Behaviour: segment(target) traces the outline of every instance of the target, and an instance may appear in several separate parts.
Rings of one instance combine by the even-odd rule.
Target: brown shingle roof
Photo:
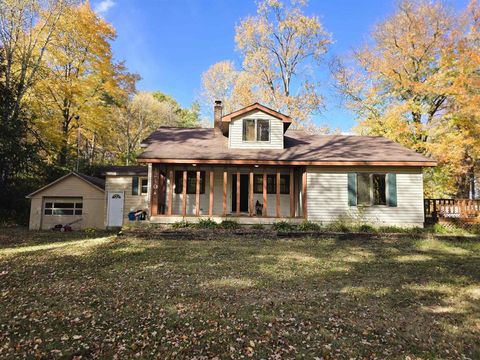
[[[130,165],[128,166],[107,166],[103,167],[100,169],[100,173],[104,175],[144,175],[148,174],[148,170],[147,166],[143,165]]]
[[[104,190],[105,188],[105,180],[103,179],[87,175],[77,172],[72,172],[76,175],[95,186]]]
[[[26,198],[29,198],[36,194],[37,194],[51,187],[65,179],[71,176],[75,176],[95,187],[103,191],[105,190],[105,180],[91,176],[80,173],[73,171],[61,177],[50,183],[35,191],[26,196]]]
[[[355,163],[372,163],[372,165],[379,165],[390,162],[413,163],[428,166],[435,165],[434,161],[383,137],[339,135],[313,135],[297,130],[288,130],[285,134],[284,141],[284,149],[228,149],[228,138],[214,133],[214,129],[168,128],[159,128],[143,141],[145,148],[143,153],[138,156],[139,161],[148,162],[152,160],[223,160],[227,162],[233,160],[240,160],[256,162],[268,161],[306,163],[344,163],[348,165]]]

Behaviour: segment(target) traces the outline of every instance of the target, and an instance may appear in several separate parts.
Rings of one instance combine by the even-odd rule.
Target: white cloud
[[[102,0],[94,7],[94,11],[98,14],[102,15],[104,14],[111,8],[115,5],[115,1],[111,0]]]

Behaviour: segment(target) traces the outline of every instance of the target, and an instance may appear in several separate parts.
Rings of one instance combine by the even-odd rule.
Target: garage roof
[[[26,198],[30,198],[36,194],[49,188],[54,185],[71,176],[75,176],[84,181],[90,185],[102,191],[105,191],[105,181],[102,179],[95,177],[76,172],[71,172],[67,174],[54,181],[39,189],[33,192],[26,196]]]

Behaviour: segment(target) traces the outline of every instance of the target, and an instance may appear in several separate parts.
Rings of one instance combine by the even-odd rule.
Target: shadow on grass
[[[144,356],[152,352],[167,357],[209,356],[230,353],[248,355],[250,350],[260,357],[305,355],[338,357],[373,356],[387,357],[412,355],[416,356],[452,358],[478,355],[480,284],[479,242],[447,242],[436,240],[379,240],[371,241],[327,239],[264,240],[260,239],[226,239],[222,241],[147,241],[125,238],[105,238],[85,244],[84,240],[72,240],[69,245],[1,255],[0,273],[5,272],[0,289],[6,294],[0,300],[6,311],[0,318],[6,325],[10,340],[29,352],[33,347],[31,329],[39,336],[52,337],[52,341],[39,347],[46,352],[51,350],[46,344],[75,352],[83,351],[80,343],[72,340],[75,333],[80,333],[89,350],[107,356],[118,353],[128,356],[141,351]],[[35,307],[46,323],[37,324],[29,318],[11,321]],[[92,318],[103,326],[91,325]],[[65,332],[70,340],[60,340]],[[52,314],[69,314],[57,318]]]

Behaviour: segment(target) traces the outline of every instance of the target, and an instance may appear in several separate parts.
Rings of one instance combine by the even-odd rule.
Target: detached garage
[[[69,224],[74,229],[95,228],[100,229],[105,227],[104,223],[105,201],[105,181],[99,178],[88,176],[74,171],[39,189],[26,197],[31,199],[31,206],[29,228],[32,230],[45,230],[50,229],[58,224]]]

